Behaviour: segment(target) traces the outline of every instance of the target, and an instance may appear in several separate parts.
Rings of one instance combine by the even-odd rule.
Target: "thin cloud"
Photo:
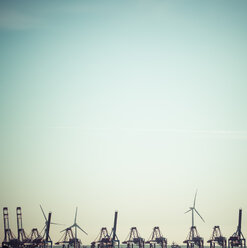
[[[166,129],[156,128],[158,129],[152,128],[86,128],[79,126],[51,126],[48,128],[61,129],[81,129],[84,131],[101,131],[122,132],[129,132],[150,133],[159,133],[182,134],[186,135],[195,134],[207,136],[216,136],[232,138],[242,138],[246,139],[247,137],[247,131],[227,130],[216,130],[196,129]]]
[[[133,129],[133,131],[142,132],[152,132],[165,133],[190,135],[191,134],[209,136],[217,136],[233,138],[247,138],[247,131],[226,130],[215,130],[197,129],[154,129],[150,129],[141,128],[137,129]]]

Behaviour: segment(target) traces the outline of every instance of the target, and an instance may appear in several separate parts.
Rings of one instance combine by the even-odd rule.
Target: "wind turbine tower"
[[[42,232],[41,230],[41,234],[44,230],[43,239],[42,237],[44,244],[45,248],[46,247],[50,244],[50,247],[52,247],[52,241],[49,234],[50,229],[50,225],[53,224],[58,224],[56,223],[51,222],[51,212],[48,213],[48,217],[46,217],[45,213],[41,205],[40,206],[41,210],[43,214],[45,221],[45,227],[44,225]]]
[[[200,237],[195,225],[195,213],[201,218],[203,222],[205,222],[204,220],[195,207],[197,194],[197,191],[196,191],[194,199],[193,206],[189,208],[189,210],[185,212],[185,214],[191,211],[192,215],[192,227],[191,225],[190,231],[188,235],[186,240],[182,243],[186,243],[187,244],[187,248],[193,248],[194,246],[198,246],[199,248],[203,248],[204,246],[204,241],[202,237]]]
[[[71,246],[75,248],[80,248],[81,242],[81,240],[77,238],[77,228],[78,228],[87,235],[87,233],[76,223],[77,215],[77,210],[78,208],[76,207],[75,217],[74,220],[74,224],[61,231],[61,232],[65,232],[61,239],[57,242],[55,243],[58,245],[63,245],[63,248],[66,244],[68,248],[69,247]],[[73,233],[72,228],[75,228],[75,236]],[[61,240],[63,241],[60,241]]]

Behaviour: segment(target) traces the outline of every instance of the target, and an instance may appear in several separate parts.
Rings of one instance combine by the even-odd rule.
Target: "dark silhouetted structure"
[[[204,247],[204,241],[202,237],[201,238],[195,226],[192,226],[190,229],[190,231],[188,235],[186,240],[182,243],[186,243],[187,244],[187,248],[193,248],[194,246],[198,246],[200,248]]]
[[[227,245],[227,240],[222,234],[219,226],[214,226],[213,231],[211,238],[206,242],[210,243],[210,248],[215,248],[216,245],[221,246],[223,248],[225,248]]]
[[[45,243],[43,238],[40,234],[37,228],[33,228],[31,231],[30,235],[29,236],[30,241],[32,245],[32,247],[43,247],[45,246],[44,242]]]
[[[112,230],[110,237],[111,237],[112,247],[114,248],[117,243],[117,247],[119,248],[120,244],[120,242],[118,238],[116,233],[117,227],[118,212],[116,211],[115,210],[114,221],[114,222]]]
[[[114,248],[116,244],[118,248],[119,248],[120,242],[117,236],[116,232],[117,226],[117,221],[118,213],[116,210],[114,217],[114,222],[111,234],[109,235],[108,231],[106,227],[101,228],[101,230],[99,234],[96,238],[91,244],[91,248]]]
[[[194,212],[201,218],[203,222],[205,222],[204,220],[195,207],[197,192],[198,191],[196,191],[194,199],[193,207],[190,207],[189,210],[185,212],[185,214],[191,211],[192,215],[192,225],[190,229],[190,231],[188,235],[186,240],[182,243],[186,243],[187,244],[187,248],[191,247],[192,248],[195,246],[198,246],[200,248],[204,247],[204,241],[202,237],[200,237],[200,236],[195,225],[194,224]]]
[[[58,242],[56,242],[56,245],[62,245],[62,247],[69,247],[71,246],[75,248],[80,248],[80,247],[82,244],[81,240],[77,238],[77,228],[78,228],[87,235],[87,234],[76,222],[77,216],[77,212],[78,208],[76,207],[75,217],[74,222],[74,224],[67,228],[61,231],[61,232],[65,232],[64,234]],[[72,230],[73,226],[75,229],[75,236]]]
[[[94,247],[100,248],[104,248],[111,247],[112,245],[111,239],[109,233],[108,235],[108,231],[106,227],[102,227],[104,228],[101,228],[101,230],[99,234],[96,238],[91,244],[91,248],[96,248]]]
[[[163,248],[167,248],[167,239],[164,237],[163,236],[159,228],[159,227],[155,226],[157,227],[154,227],[149,239],[145,243],[150,245],[150,248],[154,248],[157,246],[155,245],[159,245]]]
[[[128,235],[125,241],[121,243],[126,244],[127,244],[127,247],[130,248],[130,247],[133,248],[134,245],[136,245],[140,248],[144,248],[144,244],[145,240],[142,238],[141,237],[138,232],[136,227],[132,227],[129,234]]]
[[[54,244],[58,245],[62,245],[63,248],[67,247],[67,248],[71,246],[74,248],[76,243],[77,247],[80,247],[81,243],[81,240],[77,239],[76,240],[73,232],[71,228],[72,227],[69,227],[64,230],[63,229],[64,233],[63,235],[59,241]]]
[[[22,221],[22,214],[21,207],[17,207],[16,209],[17,219],[17,229],[19,244],[20,247],[27,247],[32,245],[31,243],[31,239],[28,238],[23,228]]]
[[[4,229],[4,239],[2,243],[2,247],[5,248],[12,247],[10,248],[19,247],[20,243],[19,241],[14,235],[11,230],[9,226],[9,222],[8,209],[7,207],[4,207],[3,210]]]
[[[243,235],[241,230],[242,214],[242,209],[239,209],[239,217],[237,230],[228,240],[228,247],[243,247],[245,248],[246,246],[246,241]]]

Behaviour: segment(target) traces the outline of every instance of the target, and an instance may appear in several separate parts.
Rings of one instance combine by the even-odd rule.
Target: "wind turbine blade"
[[[185,214],[193,210],[190,209],[183,214]]]
[[[56,223],[52,222],[49,224],[58,225],[63,225],[65,224]]]
[[[47,222],[48,221],[45,214],[43,209],[41,205],[40,206],[41,210],[43,214],[46,221]]]
[[[193,208],[195,208],[196,197],[197,195],[197,191],[196,189],[195,198],[194,196],[194,201]]]
[[[88,235],[81,227],[76,224],[75,226],[76,226],[83,232],[87,235]]]
[[[204,222],[205,222],[201,215],[199,213],[196,209],[194,209],[199,216],[203,221]]]
[[[77,213],[78,206],[77,208],[76,206],[76,210],[74,223],[76,223]]]
[[[46,224],[42,229],[40,233],[40,234],[45,230],[46,226]]]

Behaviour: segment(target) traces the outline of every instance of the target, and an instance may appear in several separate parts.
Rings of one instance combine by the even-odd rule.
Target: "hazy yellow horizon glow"
[[[154,226],[158,225],[170,244],[174,241],[181,244],[188,234],[191,223],[191,214],[184,214],[193,203],[194,193],[198,190],[196,206],[206,223],[196,217],[195,222],[199,232],[206,242],[210,237],[214,226],[219,224],[226,238],[236,231],[239,207],[243,209],[242,233],[246,233],[247,203],[246,196],[247,128],[246,68],[247,56],[246,42],[247,38],[246,1],[169,1],[155,0],[115,1],[111,0],[93,1],[4,1],[0,2],[0,45],[1,49],[0,64],[0,147],[1,171],[0,190],[1,194],[0,209],[8,206],[11,230],[16,234],[16,207],[22,207],[24,229],[29,233],[34,226],[41,230],[45,222],[39,207],[40,203],[46,212],[52,211],[52,221],[64,224],[64,226],[51,226],[51,237],[55,243],[61,236],[60,231],[73,223],[76,205],[78,208],[78,223],[89,235],[78,232],[83,244],[90,244],[105,225],[111,231],[115,209],[119,211],[117,234],[121,241],[125,239],[131,227],[136,226],[143,238],[148,239]],[[3,240],[3,220],[0,214],[0,239]]]

